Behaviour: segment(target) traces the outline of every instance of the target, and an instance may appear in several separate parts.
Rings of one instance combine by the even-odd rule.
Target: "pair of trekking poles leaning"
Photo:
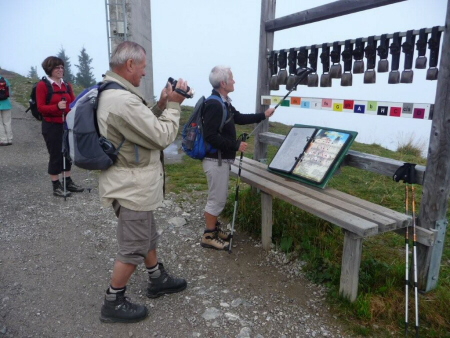
[[[415,298],[415,336],[418,337],[419,327],[419,306],[418,299],[417,256],[416,224],[415,201],[415,196],[414,183],[416,182],[415,173],[415,168],[416,164],[410,163],[405,163],[404,165],[397,169],[392,178],[397,182],[402,180],[405,184],[405,214],[409,215],[410,196],[409,191],[411,191],[411,202],[413,237],[413,250],[412,254],[413,262],[413,283]],[[405,228],[405,336],[408,336],[408,330],[409,320],[408,316],[409,312],[409,273],[410,275],[409,266],[409,226]]]

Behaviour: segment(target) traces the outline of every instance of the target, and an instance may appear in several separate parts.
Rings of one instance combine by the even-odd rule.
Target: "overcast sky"
[[[196,91],[196,97],[190,102],[186,99],[185,104],[194,105],[197,98],[210,92],[208,77],[210,69],[218,64],[231,66],[236,81],[235,92],[231,94],[234,105],[243,113],[255,112],[256,78],[259,36],[260,0],[230,0],[224,1],[202,0],[186,1],[179,0],[163,1],[151,1],[154,80],[155,94],[159,93],[168,76],[185,78]],[[26,76],[32,66],[37,66],[39,76],[45,75],[40,65],[45,57],[57,54],[62,46],[71,60],[73,73],[77,73],[78,56],[83,46],[92,59],[93,71],[97,81],[108,68],[108,59],[105,10],[105,0],[38,0],[0,0],[2,10],[0,24],[1,32],[9,32],[1,37],[0,67]],[[274,49],[282,49],[375,35],[444,25],[447,0],[410,0],[403,2],[326,21],[320,22],[275,33]],[[426,70],[414,70],[414,84],[387,85],[387,74],[377,74],[377,83],[373,85],[363,85],[363,75],[354,75],[353,87],[341,87],[338,81],[333,83],[333,88],[309,88],[302,86],[292,95],[301,96],[426,103],[434,103],[436,82],[425,81]],[[276,18],[324,4],[330,1],[312,0],[277,0]],[[272,119],[285,123],[308,123],[311,112],[293,108],[284,108],[277,111]],[[407,128],[426,130],[430,126],[417,124]],[[328,123],[330,118],[326,115],[313,123]],[[372,124],[370,117],[364,116],[363,124]],[[281,90],[272,94],[284,95],[285,91]],[[404,67],[401,60],[400,70]]]

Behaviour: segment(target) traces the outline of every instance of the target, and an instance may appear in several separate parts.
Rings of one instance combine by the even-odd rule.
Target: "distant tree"
[[[64,64],[64,74],[63,78],[64,82],[74,83],[75,82],[75,78],[71,70],[71,63],[69,57],[67,56],[63,47],[61,47],[61,49],[57,55],[57,57],[63,60]]]
[[[87,50],[83,47],[78,57],[79,63],[80,64],[75,66],[78,68],[78,72],[76,76],[76,84],[77,84],[85,88],[87,88],[95,84],[96,82],[94,78],[94,76],[91,70],[93,69],[90,65],[92,62],[92,58],[90,58],[86,51]]]
[[[32,79],[39,79],[37,71],[37,66],[33,67],[32,65],[31,68],[28,74],[28,77]]]

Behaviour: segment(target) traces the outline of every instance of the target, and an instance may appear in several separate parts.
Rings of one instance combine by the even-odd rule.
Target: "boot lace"
[[[219,236],[219,231],[222,231],[220,230],[216,231],[215,231],[213,236],[211,237],[213,241],[215,241],[222,245],[225,245],[225,243]]]
[[[124,296],[122,297],[121,297],[117,300],[120,302],[116,307],[115,306],[116,310],[121,310],[127,312],[136,312],[137,308],[137,305],[132,303],[129,297]]]

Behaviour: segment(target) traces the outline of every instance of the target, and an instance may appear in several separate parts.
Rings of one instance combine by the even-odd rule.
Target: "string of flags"
[[[312,109],[323,110],[346,113],[353,113],[370,115],[387,116],[420,119],[431,120],[434,104],[416,103],[405,103],[381,101],[371,101],[344,99],[321,98],[305,97],[290,97],[280,102],[284,96],[265,95],[261,97],[261,105],[275,105],[279,103],[284,107],[292,107],[306,109]]]

